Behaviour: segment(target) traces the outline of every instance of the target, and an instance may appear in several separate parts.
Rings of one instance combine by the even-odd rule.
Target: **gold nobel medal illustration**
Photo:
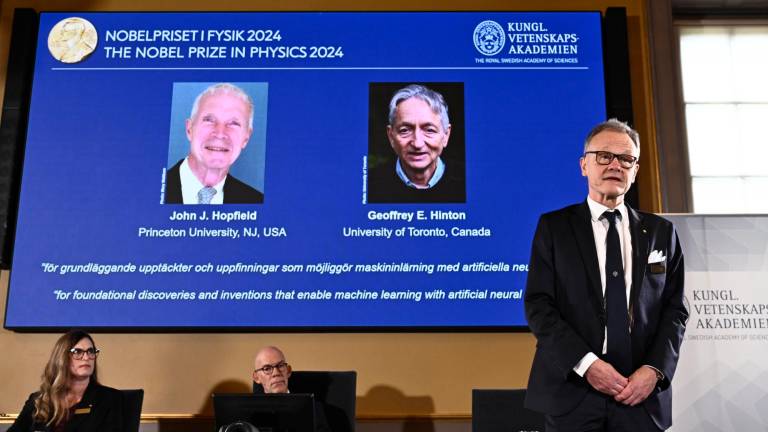
[[[53,57],[64,63],[76,63],[81,61],[93,52],[97,45],[98,37],[95,27],[88,21],[82,18],[76,17],[71,17],[59,21],[51,30],[48,37],[48,48]]]

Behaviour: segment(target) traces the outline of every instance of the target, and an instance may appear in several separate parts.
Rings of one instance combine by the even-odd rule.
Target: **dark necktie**
[[[605,263],[606,279],[605,299],[607,319],[607,361],[620,373],[625,376],[629,376],[632,372],[631,346],[624,268],[619,237],[615,223],[617,217],[622,218],[618,211],[606,211],[602,215],[609,223],[606,241],[606,259]]]

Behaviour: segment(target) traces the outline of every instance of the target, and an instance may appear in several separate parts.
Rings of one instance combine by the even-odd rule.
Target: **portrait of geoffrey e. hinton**
[[[463,110],[463,83],[371,83],[370,87],[369,126],[369,144],[367,180],[367,203],[462,203],[466,201],[464,155]]]

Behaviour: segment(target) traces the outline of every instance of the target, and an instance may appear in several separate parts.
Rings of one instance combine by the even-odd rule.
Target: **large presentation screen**
[[[17,226],[5,327],[30,330],[68,327],[152,329],[475,329],[525,327],[523,297],[532,237],[539,214],[585,199],[586,189],[578,164],[587,131],[606,116],[601,40],[601,17],[598,12],[536,13],[353,13],[41,13]]]

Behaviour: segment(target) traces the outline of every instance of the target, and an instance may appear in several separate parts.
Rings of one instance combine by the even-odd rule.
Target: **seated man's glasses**
[[[287,369],[288,365],[286,362],[282,362],[272,365],[266,365],[258,369],[256,369],[257,372],[260,371],[267,375],[271,375],[274,371],[276,369],[280,371],[281,373],[285,373]]]
[[[601,165],[609,165],[614,159],[617,159],[621,167],[626,168],[632,168],[638,160],[638,158],[634,156],[625,154],[615,154],[610,152],[604,151],[587,151],[583,154],[595,154],[595,158],[597,163]]]
[[[94,359],[99,355],[100,350],[95,348],[89,348],[85,350],[78,348],[73,348],[69,350],[72,357],[77,360],[81,360],[84,356],[88,359]]]

